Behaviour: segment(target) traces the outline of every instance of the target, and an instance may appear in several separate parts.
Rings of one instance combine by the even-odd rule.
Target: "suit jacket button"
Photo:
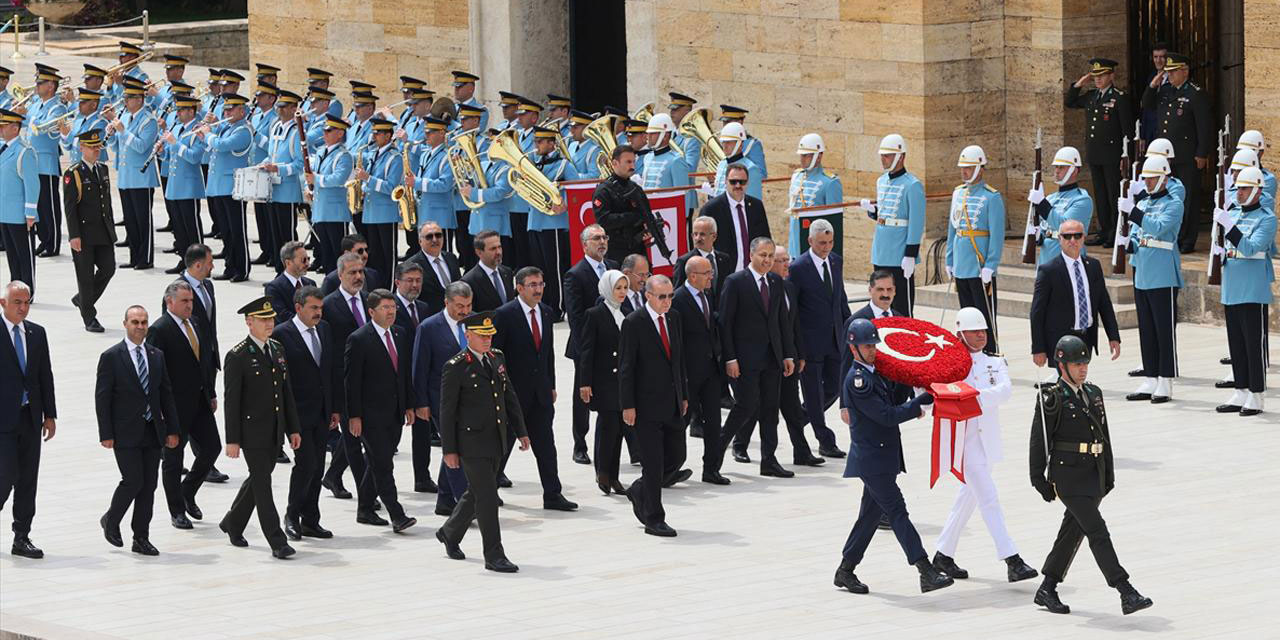
[[[612,371],[613,373],[617,373],[617,368],[613,368]]]

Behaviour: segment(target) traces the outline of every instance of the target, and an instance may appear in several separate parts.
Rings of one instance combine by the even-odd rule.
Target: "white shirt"
[[[755,271],[749,262],[746,268],[752,275],[754,283],[754,287],[758,292],[760,289],[760,282],[761,278],[766,278],[765,281],[766,286],[768,285],[767,274],[761,274]]]
[[[1064,253],[1062,257],[1067,267],[1068,275],[1072,288],[1073,314],[1073,329],[1082,330],[1087,329],[1093,321],[1090,304],[1087,272],[1080,256],[1074,259],[1069,257]],[[1081,327],[1079,319],[1081,314],[1080,301],[1080,292],[1079,288],[1082,284],[1084,288],[1084,312],[1088,323]],[[1075,264],[1079,264],[1081,283],[1077,282],[1075,274]]]
[[[190,325],[193,335],[195,335],[197,340],[197,344],[199,344],[200,337],[197,332],[193,322],[189,319],[184,321],[184,320],[180,318],[170,311],[166,310],[166,312],[178,327],[181,333],[186,337],[186,329],[188,324]]]
[[[661,336],[661,328],[659,324],[659,318],[665,318],[665,314],[657,314],[652,307],[645,305],[644,307],[650,316],[656,330],[658,330]],[[670,340],[670,327],[668,327],[668,340]],[[662,324],[666,324],[664,319]]]
[[[706,313],[707,309],[703,306],[703,302],[701,297],[702,291],[692,286],[687,280],[684,285],[692,295],[696,302],[700,310]]]
[[[454,321],[447,311],[443,315],[451,334],[455,341],[457,340],[458,332],[459,322]],[[461,348],[461,344],[459,341],[459,348]]]
[[[410,308],[416,312],[417,310],[415,302],[412,302],[403,297],[402,295],[397,292],[395,295],[396,297],[405,308],[407,313],[409,313]],[[424,318],[418,317],[419,324]],[[410,316],[411,320],[414,316]]]
[[[819,258],[811,248],[808,252],[820,279],[822,276],[824,264],[826,265],[829,272],[831,269],[828,263],[830,255],[829,253],[827,258]],[[835,273],[831,273],[831,277],[834,281],[836,277]]]
[[[486,279],[492,282],[493,278],[493,274],[498,270],[495,268],[491,268],[486,265],[482,262],[478,262],[477,264],[483,271],[485,273]],[[501,274],[499,274],[499,278],[501,281]]]
[[[281,272],[289,281],[291,286],[296,289],[301,279],[300,277],[296,277],[286,271]]]
[[[745,201],[735,201],[726,190],[725,195],[729,205],[731,219],[733,224],[735,241],[737,246],[741,246],[741,240],[749,231],[742,226],[746,219]],[[749,256],[743,255],[739,255],[737,264],[735,264],[735,270],[746,268],[750,262]],[[740,222],[737,207],[742,206],[743,216]]]
[[[598,278],[607,268],[603,262],[595,260],[589,256],[584,256],[584,258]]]
[[[390,339],[392,345],[394,345],[395,338],[391,331],[390,326],[384,328],[376,323],[374,323],[375,331],[378,335],[379,340],[388,351],[389,356],[391,353],[391,349],[388,345],[388,339]],[[397,351],[397,362],[399,355]]]
[[[20,323],[15,325],[4,318],[4,321],[6,329],[6,334],[9,340],[14,344],[15,352],[16,354],[16,343],[13,342],[13,330],[15,326],[21,327],[20,331],[23,337],[24,352],[29,359],[29,347],[25,333],[25,327]]]
[[[267,353],[266,344],[250,334],[248,337],[252,342],[254,344],[265,353]]]
[[[182,275],[185,280],[194,288],[194,295],[200,299],[205,309],[207,315],[211,313],[210,302],[207,296],[207,292],[203,287],[203,281],[197,279],[191,274],[189,270],[185,270]]]
[[[520,306],[526,323],[532,336],[534,333],[533,323],[531,317],[531,313],[538,310],[534,307],[529,307],[522,298],[517,297]],[[545,324],[543,316],[539,311],[538,315],[538,328],[540,333],[545,330]],[[538,337],[540,341],[545,337],[545,333],[541,333]]]
[[[139,352],[141,350],[141,356],[144,362],[147,362],[149,368],[146,351],[142,343],[134,343],[126,336],[124,343],[128,351],[130,359],[141,381],[142,371],[138,366]]]
[[[365,323],[369,322],[369,318],[363,304],[360,300],[358,294],[350,294],[341,285],[338,289],[344,299],[345,305],[349,310],[352,307],[351,302],[352,298],[356,300],[355,308],[359,309],[361,316]]]
[[[872,311],[874,318],[889,317],[892,315],[892,307],[882,309],[875,305],[874,302],[870,302],[869,305]]]

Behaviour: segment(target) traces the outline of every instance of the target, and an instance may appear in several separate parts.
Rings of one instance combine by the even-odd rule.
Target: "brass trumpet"
[[[125,62],[120,63],[107,69],[105,73],[106,80],[103,86],[104,89],[111,86],[114,81],[113,74],[126,71],[138,65],[142,62],[148,60],[155,55],[155,49],[150,49],[139,56]]]
[[[620,116],[613,114],[606,114],[588,124],[584,130],[584,136],[589,140],[595,143],[600,150],[600,154],[596,157],[596,164],[600,178],[605,179],[612,175],[611,159],[613,151],[617,144],[617,140],[614,133],[616,123]]]
[[[678,133],[698,140],[701,144],[700,158],[690,158],[686,155],[685,160],[697,169],[693,163],[700,161],[702,169],[706,171],[715,172],[718,168],[720,161],[725,159],[726,155],[717,137],[711,130],[711,120],[709,111],[705,108],[698,108],[692,110],[682,119],[677,128]]]
[[[489,150],[489,155],[492,160],[501,160],[510,165],[508,179],[514,191],[533,208],[546,215],[554,215],[563,202],[559,188],[546,177],[520,149],[515,129],[508,129],[501,132],[494,140]]]
[[[78,110],[72,110],[54,118],[38,124],[34,124],[30,127],[35,134],[44,134],[59,127],[64,121],[77,115]]]

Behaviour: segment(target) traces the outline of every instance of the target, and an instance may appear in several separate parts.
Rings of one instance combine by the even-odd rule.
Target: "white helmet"
[[[1263,136],[1261,132],[1257,130],[1248,130],[1242,133],[1238,141],[1237,149],[1243,149],[1247,148],[1259,152],[1265,149],[1266,145]]]
[[[978,308],[972,307],[964,307],[957,312],[956,317],[956,331],[988,330],[988,324],[985,316]]]
[[[745,128],[740,122],[729,122],[719,131],[719,139],[721,142],[734,141],[743,142],[746,138],[746,133]]]
[[[1232,158],[1230,168],[1233,170],[1239,170],[1248,167],[1260,167],[1259,159],[1255,150],[1247,147],[1239,147]]]
[[[1061,186],[1067,183],[1073,176],[1077,175],[1082,165],[1081,157],[1079,152],[1074,146],[1064,146],[1057,151],[1052,162],[1052,166],[1065,166],[1073,168],[1060,179],[1055,177],[1054,181],[1057,185]]]
[[[969,145],[962,150],[959,157],[957,167],[976,166],[985,166],[987,163],[987,159],[983,150],[979,145]]]
[[[880,141],[878,152],[881,155],[892,155],[891,167],[896,165],[906,152],[906,146],[905,141],[901,135],[895,133],[887,135]]]
[[[1171,160],[1175,157],[1173,145],[1167,138],[1157,138],[1148,145],[1146,153],[1147,157],[1157,156],[1164,157]]]
[[[1258,193],[1263,189],[1265,182],[1264,176],[1260,167],[1254,166],[1244,168],[1240,171],[1239,175],[1235,180],[1235,184],[1237,189],[1236,196],[1237,204],[1244,205],[1251,202]]]
[[[652,116],[648,123],[647,130],[648,133],[675,133],[675,126],[670,114],[660,113]]]
[[[797,155],[812,154],[821,153],[825,152],[825,145],[821,136],[816,133],[809,133],[802,136],[800,140],[796,151]]]
[[[1144,161],[1141,172],[1141,177],[1145,178],[1152,177],[1158,177],[1159,179],[1155,187],[1147,190],[1150,193],[1155,193],[1161,190],[1165,185],[1171,172],[1171,169],[1167,158],[1159,155],[1154,156],[1148,156]]]

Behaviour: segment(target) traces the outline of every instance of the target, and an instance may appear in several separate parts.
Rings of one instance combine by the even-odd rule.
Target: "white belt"
[[[909,225],[909,220],[897,218],[878,218],[876,222],[879,226],[900,227],[905,227]]]
[[[1241,259],[1258,260],[1265,259],[1269,256],[1264,252],[1258,252],[1246,254],[1236,249],[1229,249],[1226,253],[1226,257],[1233,259]]]
[[[1149,237],[1143,237],[1139,242],[1139,246],[1167,250],[1175,250],[1175,242],[1170,242],[1157,240]]]
[[[1052,239],[1057,239],[1061,233],[1059,231],[1048,229],[1042,229],[1042,232],[1045,238]]]

